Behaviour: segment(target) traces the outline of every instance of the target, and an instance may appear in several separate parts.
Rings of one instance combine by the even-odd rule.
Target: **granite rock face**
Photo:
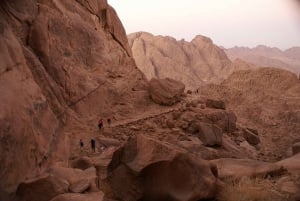
[[[188,90],[194,90],[204,83],[221,81],[234,71],[235,65],[229,60],[224,51],[213,43],[212,40],[204,36],[199,35],[189,42],[182,40],[178,41],[174,38],[167,36],[155,36],[149,33],[143,32],[139,32],[128,35],[129,42],[137,65],[144,73],[149,81],[152,78],[158,78],[162,79],[168,77],[183,82]]]
[[[131,55],[124,28],[113,8],[108,5],[106,0],[71,1],[55,0],[45,1],[41,0],[11,1],[4,1],[0,3],[0,138],[0,200],[7,200],[8,195],[15,191],[18,183],[34,176],[45,169],[50,161],[59,158],[63,161],[67,156],[68,147],[65,147],[67,136],[62,132],[69,119],[77,116],[82,120],[86,117],[105,113],[126,115],[120,112],[124,106],[117,104],[125,100],[129,105],[133,104],[137,108],[149,97],[147,83],[143,75],[137,68]],[[133,87],[139,90],[138,95],[131,91]]]

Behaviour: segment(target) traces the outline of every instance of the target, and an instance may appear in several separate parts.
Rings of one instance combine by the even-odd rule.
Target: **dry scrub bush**
[[[225,182],[220,188],[217,196],[217,200],[220,201],[287,201],[289,200],[287,195],[282,194],[275,190],[273,187],[272,181],[267,179],[251,179],[246,178],[236,181],[225,181]]]

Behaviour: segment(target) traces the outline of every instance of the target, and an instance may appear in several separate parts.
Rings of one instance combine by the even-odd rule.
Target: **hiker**
[[[80,140],[80,150],[81,152],[84,146],[84,144],[81,138]]]
[[[98,122],[98,126],[100,133],[103,127],[103,119],[101,117],[100,120]]]
[[[91,144],[91,148],[93,151],[94,153],[95,151],[95,140],[93,139],[92,138],[90,142]]]
[[[109,117],[107,120],[108,127],[111,127],[111,119]]]

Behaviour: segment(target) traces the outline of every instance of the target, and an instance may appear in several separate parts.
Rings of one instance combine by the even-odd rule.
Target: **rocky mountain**
[[[240,195],[250,200],[268,200],[277,201],[290,200],[297,201],[300,195],[299,92],[299,81],[295,75],[289,72],[270,68],[253,70],[252,66],[240,60],[235,61],[239,67],[248,70],[236,72],[220,84],[202,85],[197,91],[184,93],[185,84],[170,78],[162,79],[152,78],[149,83],[136,65],[122,25],[114,9],[108,5],[106,0],[29,0],[25,1],[5,0],[0,2],[0,191],[0,201],[115,201],[146,201],[150,200],[191,201],[205,200],[234,201],[243,199],[234,197]],[[153,54],[164,55],[164,62],[174,64],[168,48],[173,48],[179,62],[191,62],[202,69],[194,70],[203,74],[199,83],[223,79],[236,67],[221,49],[213,45],[211,40],[199,35],[190,43],[182,41],[182,46],[177,46],[178,41],[159,37],[158,42],[164,44],[159,52],[154,46]],[[148,50],[144,47],[143,54],[147,55]]]
[[[238,58],[243,60],[254,64],[258,66],[270,67],[274,67],[283,69],[288,70],[299,75],[300,73],[300,47],[294,47],[283,51],[277,48],[273,48],[261,45],[254,48],[240,47],[229,48],[225,50],[228,57],[232,60],[234,60]]]
[[[235,72],[219,85],[211,84],[198,89],[200,94],[214,98],[222,98],[225,102],[229,109],[235,112],[238,118],[238,124],[247,127],[249,126],[256,129],[261,133],[262,144],[266,154],[261,157],[276,160],[291,154],[291,144],[299,138],[300,124],[300,81],[297,76],[289,71],[273,68],[259,68],[255,70],[247,70]]]
[[[39,174],[54,161],[65,161],[68,157],[68,127],[85,125],[89,121],[95,125],[98,120],[99,116],[120,119],[128,118],[132,114],[139,111],[149,101],[146,80],[141,72],[137,68],[133,60],[124,29],[114,9],[108,5],[106,0],[72,1],[57,0],[45,1],[41,0],[9,1],[0,1],[0,143],[0,200],[8,200],[7,196],[16,190],[18,183]]]
[[[152,78],[164,78],[169,77],[181,81],[185,84],[187,89],[194,89],[203,83],[212,82],[217,82],[227,77],[235,69],[235,65],[230,61],[222,49],[213,44],[212,40],[204,36],[198,35],[190,42],[182,40],[178,41],[172,37],[166,36],[155,36],[149,33],[143,32],[128,34],[129,43],[131,48],[137,65],[146,76],[149,81]]]

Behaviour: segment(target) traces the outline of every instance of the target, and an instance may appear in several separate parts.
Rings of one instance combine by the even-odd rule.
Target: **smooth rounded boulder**
[[[185,86],[182,82],[174,80],[169,78],[161,79],[152,78],[149,83],[149,89],[150,95],[153,101],[158,104],[165,105],[172,105],[180,101],[181,97],[181,96],[184,92],[185,88]]]

